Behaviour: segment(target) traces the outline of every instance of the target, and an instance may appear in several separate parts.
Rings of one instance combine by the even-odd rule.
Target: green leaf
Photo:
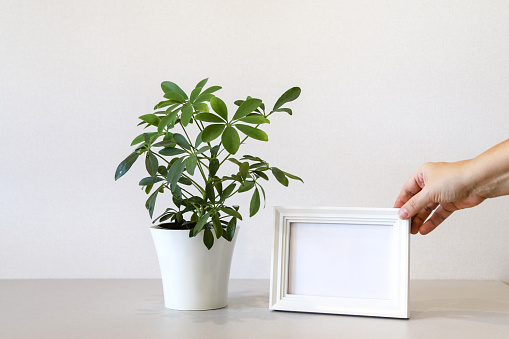
[[[158,132],[161,133],[162,133],[165,127],[171,124],[173,125],[175,122],[179,109],[172,111],[166,116],[162,119],[161,119],[159,124],[158,127]]]
[[[208,81],[208,78],[206,78],[202,80],[194,87],[197,88],[203,88]]]
[[[152,185],[156,183],[164,180],[163,178],[157,177],[147,177],[142,179],[141,179],[139,183],[140,186]]]
[[[134,152],[133,152],[119,164],[116,170],[115,175],[115,180],[117,180],[121,177],[130,169],[133,164],[137,159],[139,155],[138,153]]]
[[[209,112],[209,108],[207,104],[203,103],[193,103],[192,107],[193,106],[194,107],[196,111],[203,112]]]
[[[273,111],[278,110],[281,106],[298,98],[302,90],[298,87],[293,87],[285,92],[277,101],[274,106]]]
[[[156,200],[159,190],[154,191],[147,200],[145,204],[145,206],[149,213],[150,218],[152,218]]]
[[[233,118],[233,120],[241,119],[249,114],[259,107],[262,102],[260,99],[248,99],[239,106]]]
[[[169,106],[175,103],[173,100],[165,100],[167,101],[163,101],[159,102],[156,106],[155,104],[154,110],[168,106]]]
[[[238,212],[233,209],[226,207],[222,207],[219,209],[229,215],[239,219],[242,220],[242,217],[239,212]]]
[[[264,207],[265,209],[266,199],[265,191],[261,185],[259,185],[260,190],[262,191],[264,202]]]
[[[220,199],[221,202],[224,202],[230,195],[235,189],[236,188],[236,184],[235,183],[231,183],[230,185],[225,188],[221,194]]]
[[[144,134],[148,134],[152,139],[153,136],[159,134],[156,132],[151,132],[147,133],[143,133],[139,135],[131,142],[131,146],[133,146],[140,143],[144,141]]]
[[[238,106],[242,105],[245,101],[250,99],[254,99],[250,96],[249,95],[246,99],[247,100],[238,100],[237,100],[233,103]],[[262,102],[259,107],[263,109],[264,111],[265,107],[263,103]],[[255,111],[261,113],[261,112],[258,108],[253,111]]]
[[[180,103],[184,103],[186,99],[186,98],[179,93],[174,91],[169,91],[164,94],[164,97],[172,101]]]
[[[255,169],[254,173],[260,177],[268,181],[269,179],[267,175],[261,171],[256,171]]]
[[[183,163],[183,158],[175,158],[173,162],[169,168],[167,176],[167,180],[168,182],[172,182],[175,175],[179,168]],[[173,181],[176,182],[178,181],[178,177],[177,179]]]
[[[166,180],[170,183],[170,188],[173,194],[179,198],[180,200],[182,197],[182,193],[179,186],[177,184],[180,179],[185,168],[185,162],[180,159],[179,160],[179,161],[172,165],[172,166],[168,172],[168,176]]]
[[[193,104],[205,102],[209,102],[214,96],[213,94],[205,94],[201,93],[196,99]]]
[[[218,114],[226,121],[227,121],[227,108],[225,104],[221,99],[217,97],[213,97],[212,99],[211,97],[210,103],[213,110]]]
[[[185,164],[186,163],[181,160],[180,162],[177,162],[173,165],[172,166],[168,172],[168,181],[171,185],[171,189],[172,188],[176,186],[179,179],[180,179],[185,168]]]
[[[175,147],[176,145],[177,144],[173,141],[169,140],[164,140],[162,141],[152,145],[152,147]]]
[[[234,158],[230,157],[229,159],[228,157],[228,161],[229,161],[236,164],[236,165],[240,166],[241,164],[241,162]]]
[[[272,173],[274,176],[282,185],[287,186],[288,186],[289,182],[288,183],[288,178],[286,177],[284,172],[275,167],[272,167],[271,169]]]
[[[238,192],[239,193],[245,192],[250,190],[254,187],[255,183],[252,181],[244,181],[240,186]]]
[[[164,135],[163,141],[164,141],[168,140],[173,141],[173,133],[169,132],[166,132],[165,137]]]
[[[213,97],[211,94],[221,89],[223,87],[217,86],[211,86],[205,90],[196,98],[195,102],[199,102],[208,101]]]
[[[167,214],[166,214],[159,219],[160,222],[163,222],[175,216],[175,213],[169,213]]]
[[[194,172],[197,165],[197,156],[194,154],[187,158],[185,163],[186,169],[189,174],[194,175]]]
[[[150,152],[148,152],[146,156],[145,163],[147,171],[151,176],[155,176],[157,174],[158,164],[158,160],[154,154]]]
[[[239,171],[242,178],[245,179],[247,178],[249,171],[249,163],[247,162],[243,162],[239,167]]]
[[[220,164],[218,159],[216,158],[214,158],[210,160],[209,165],[209,173],[210,177],[214,177],[216,174],[219,168]]]
[[[182,199],[182,194],[181,189],[176,183],[170,186],[172,194],[173,194],[173,200],[176,206],[179,206]]]
[[[175,157],[177,158],[172,158],[169,163],[167,167],[168,167],[168,170],[172,167],[174,163],[183,161],[183,158]]]
[[[209,214],[209,212],[208,212],[200,218],[193,229],[192,230],[192,234],[193,238],[195,236],[201,231],[208,220]]]
[[[258,189],[256,188],[253,194],[252,198],[250,202],[250,217],[254,216],[258,211],[260,207],[260,195]]]
[[[181,177],[178,181],[180,183],[186,185],[192,185],[192,181],[189,179],[185,177]]]
[[[220,238],[223,232],[223,229],[219,218],[219,214],[217,213],[215,213],[212,217],[213,227],[215,232],[216,238]]]
[[[212,147],[211,152],[211,157],[213,158],[217,157],[218,151],[219,153],[220,145],[215,145],[217,146]]]
[[[257,169],[262,170],[260,171],[266,170],[268,169],[267,164],[268,163],[262,162],[258,162],[260,163],[255,163],[250,165],[250,169]],[[266,169],[261,169],[262,167]]]
[[[249,160],[262,162],[265,160],[260,159],[262,158],[252,156],[250,155],[245,155],[241,158],[243,159],[247,159]]]
[[[214,243],[214,237],[212,232],[210,229],[206,228],[204,231],[203,241],[208,250],[210,250],[212,247]]]
[[[247,136],[257,140],[264,141],[268,141],[268,137],[266,133],[263,131],[257,128],[255,128],[251,126],[240,124],[236,124],[235,126],[243,133],[247,135]]]
[[[242,118],[239,120],[246,123],[255,124],[259,124],[270,123],[270,121],[264,117],[260,115],[250,115],[252,116],[247,116],[243,118]]]
[[[158,168],[158,172],[164,177],[168,176],[167,175],[167,168],[164,166],[159,166]]]
[[[176,133],[175,134],[174,132],[173,137],[175,141],[180,147],[190,150],[191,148],[191,147],[187,140],[183,135]]]
[[[212,86],[210,87],[205,90],[204,90],[202,94],[210,94],[215,92],[221,89],[223,87],[219,86]]]
[[[220,197],[222,193],[223,189],[222,184],[222,180],[221,182],[218,178],[218,181],[214,181],[213,184],[216,189],[216,190],[218,193],[218,197]]]
[[[191,93],[190,98],[190,102],[194,102],[196,98],[197,98],[200,93],[202,89],[202,87],[196,87]]]
[[[219,123],[225,123],[225,121],[223,119],[216,115],[211,113],[200,113],[196,115],[195,118],[197,120],[208,122]]]
[[[225,128],[225,124],[212,124],[208,126],[203,129],[202,134],[202,140],[205,142],[210,142],[214,140],[219,137]]]
[[[191,219],[191,221],[198,222],[198,218],[199,219],[197,215],[196,211],[192,214]]]
[[[150,137],[147,133],[144,133],[143,135],[145,143],[150,146],[151,142],[150,141],[151,138]]]
[[[184,105],[182,108],[181,120],[183,125],[183,126],[187,126],[191,120],[193,116],[193,107],[189,105]]]
[[[165,156],[172,156],[180,154],[185,153],[185,151],[180,149],[174,148],[166,148],[159,150],[159,152],[158,153]]]
[[[139,117],[139,119],[140,119],[149,124],[154,126],[158,127],[160,120],[156,115],[152,114],[147,114]]]
[[[288,108],[280,108],[274,111],[277,112],[285,112],[289,114],[290,115],[292,115],[292,110]]]
[[[285,175],[289,178],[294,180],[298,180],[302,182],[303,183],[305,182],[299,177],[291,174],[287,172],[284,172]]]
[[[167,115],[167,112],[172,110],[169,109],[169,107],[166,111],[164,110],[153,112],[153,114],[158,115],[156,116]]]
[[[215,194],[213,185],[210,182],[206,184],[205,189],[207,197],[211,202],[215,202]]]
[[[185,92],[176,84],[170,81],[164,81],[161,85],[162,90],[166,93],[171,92],[171,91],[176,92],[181,95],[184,99],[187,99],[188,98]]]
[[[197,136],[195,140],[195,142],[194,147],[196,148],[203,142],[201,138],[202,134],[202,132],[200,132]]]
[[[231,242],[233,239],[235,233],[236,227],[236,218],[232,218],[228,224],[227,227],[226,232],[223,232],[223,237],[227,240]]]
[[[196,151],[195,154],[200,154],[210,149],[210,147],[209,146],[205,146],[201,148]]]
[[[221,138],[224,148],[231,154],[235,154],[238,150],[240,146],[240,138],[235,128],[231,126],[227,126],[229,127],[226,127],[223,133]]]

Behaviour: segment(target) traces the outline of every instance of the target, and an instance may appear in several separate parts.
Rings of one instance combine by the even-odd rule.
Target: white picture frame
[[[409,221],[400,219],[397,213],[398,209],[390,208],[337,208],[315,207],[274,207],[275,222],[270,287],[270,310],[400,318],[408,318],[409,252]]]

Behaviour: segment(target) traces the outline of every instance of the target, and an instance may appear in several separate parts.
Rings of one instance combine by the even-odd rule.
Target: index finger
[[[422,188],[417,181],[417,176],[419,172],[419,170],[414,173],[414,174],[405,184],[402,189],[395,202],[394,207],[395,208],[400,208],[409,200],[415,195],[422,190]]]

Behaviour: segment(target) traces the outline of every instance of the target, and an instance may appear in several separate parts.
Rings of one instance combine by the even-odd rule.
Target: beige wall
[[[454,161],[474,156],[509,137],[509,3],[505,1],[172,1],[33,1],[0,0],[0,183],[0,278],[158,278],[157,260],[147,227],[151,223],[143,206],[146,197],[136,186],[143,170],[140,165],[118,182],[112,181],[116,165],[130,152],[129,142],[139,131],[136,126],[138,116],[149,112],[160,97],[160,81],[173,80],[189,91],[204,76],[224,88],[219,94],[229,102],[247,95],[258,96],[271,105],[285,89],[298,84],[302,89],[301,98],[292,105],[294,116],[276,116],[268,129],[270,144],[252,142],[247,148],[278,166],[303,177],[305,185],[293,181],[288,189],[269,181],[267,208],[241,225],[232,272],[232,278],[269,278],[273,205],[391,207],[402,185],[421,163],[428,161]],[[509,198],[500,198],[470,210],[458,212],[430,235],[411,237],[411,278],[438,279],[509,279]]]

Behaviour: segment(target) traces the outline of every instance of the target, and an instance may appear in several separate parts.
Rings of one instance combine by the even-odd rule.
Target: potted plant
[[[205,87],[208,79],[203,79],[188,95],[175,83],[166,81],[161,84],[165,99],[154,107],[155,112],[140,116],[140,123],[147,131],[137,136],[131,144],[136,149],[119,164],[115,174],[115,181],[123,176],[140,156],[144,155],[144,162],[148,175],[140,180],[139,184],[148,196],[145,206],[152,219],[156,200],[163,192],[171,196],[172,204],[152,221],[159,224],[150,228],[156,248],[162,275],[165,304],[168,308],[185,310],[212,309],[226,306],[230,268],[238,221],[242,219],[239,207],[231,204],[233,195],[248,192],[251,196],[248,215],[254,216],[259,211],[262,195],[265,202],[265,193],[260,180],[269,180],[269,173],[284,186],[288,186],[290,179],[303,181],[298,177],[272,166],[260,157],[249,155],[237,156],[240,146],[248,140],[268,141],[267,135],[259,126],[270,123],[269,116],[281,112],[292,114],[292,109],[283,106],[300,96],[300,88],[294,87],[285,92],[277,101],[271,110],[267,110],[261,99],[249,97],[234,102],[237,107],[234,113],[228,111],[226,104],[214,93],[222,88],[218,86]],[[220,172],[226,161],[234,164],[235,172],[227,175]]]

